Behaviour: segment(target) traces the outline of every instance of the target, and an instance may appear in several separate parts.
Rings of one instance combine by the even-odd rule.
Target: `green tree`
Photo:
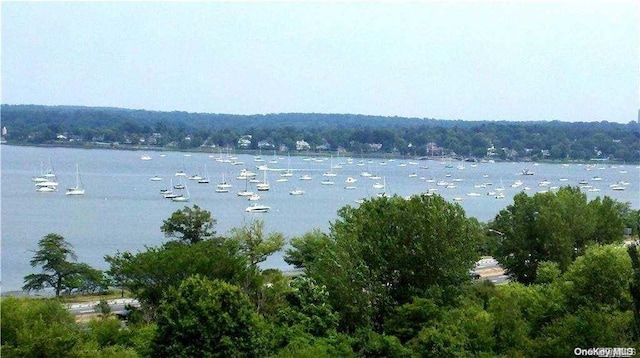
[[[631,260],[625,248],[612,245],[601,246],[595,245],[589,247],[583,256],[575,260],[563,276],[565,282],[564,289],[570,307],[591,306],[610,306],[616,309],[625,310],[632,304],[628,289],[629,279],[633,274]]]
[[[93,294],[97,292],[104,292],[108,290],[108,281],[102,271],[94,268],[85,263],[76,263],[76,273],[69,281],[67,289],[68,292],[77,292],[83,294]]]
[[[285,324],[289,326],[298,325],[301,331],[308,333],[316,337],[326,336],[337,328],[338,322],[338,316],[332,308],[329,302],[329,293],[326,288],[317,284],[313,279],[306,277],[300,277],[292,280],[290,285],[293,288],[286,298],[288,305],[279,311],[277,316],[280,324]]]
[[[285,251],[284,259],[288,264],[293,265],[297,268],[303,268],[315,261],[330,243],[328,236],[319,229],[316,228],[300,237],[294,237],[290,242],[291,247]]]
[[[3,298],[1,302],[2,306],[1,317],[2,356],[11,357],[69,357],[80,356],[77,351],[82,345],[83,338],[76,324],[73,316],[59,301],[51,299],[35,299]]]
[[[539,336],[535,341],[534,350],[537,356],[546,357],[564,357],[574,356],[574,348],[579,347],[633,347],[634,345],[629,329],[632,319],[632,312],[628,311],[624,312],[610,310],[604,307],[579,307],[576,312],[564,315],[551,323],[541,328]]]
[[[305,269],[307,274],[329,290],[332,304],[340,314],[341,329],[352,330],[356,327],[370,326],[378,332],[397,306],[409,302],[413,296],[421,296],[432,286],[441,286],[449,291],[470,279],[468,273],[478,258],[476,236],[460,205],[449,203],[439,196],[425,196],[413,196],[409,201],[399,197],[384,197],[366,201],[357,208],[347,206],[339,210],[339,219],[330,226],[329,243],[318,259]]]
[[[628,247],[628,253],[631,261],[633,273],[629,285],[629,289],[633,302],[632,310],[634,319],[632,329],[634,341],[640,341],[640,256],[638,252],[638,245],[633,244]]]
[[[121,285],[128,290],[148,308],[151,314],[159,304],[163,294],[169,287],[178,285],[184,280],[190,276],[198,274],[211,279],[219,279],[229,283],[240,284],[248,280],[246,276],[256,274],[247,270],[246,259],[241,254],[237,241],[221,238],[217,240],[202,241],[192,244],[186,244],[179,242],[169,242],[160,247],[149,247],[144,251],[134,254],[127,252],[119,252],[115,255],[104,257],[110,267],[108,274],[114,273],[118,275]]]
[[[255,313],[251,303],[238,287],[216,280],[212,281],[198,276],[188,278],[177,287],[170,289],[159,307],[157,325],[157,334],[153,344],[154,355],[170,357],[220,357],[261,356],[265,355],[259,336],[259,318]]]
[[[209,211],[201,209],[195,204],[193,208],[185,207],[181,210],[175,211],[170,218],[164,220],[161,230],[167,237],[175,237],[182,242],[192,244],[204,240],[212,238],[215,234],[214,228],[217,221],[211,215]]]
[[[24,277],[25,284],[22,289],[27,291],[36,290],[40,290],[44,288],[51,287],[55,290],[55,296],[59,297],[61,292],[65,289],[69,288],[72,281],[78,272],[78,267],[75,261],[77,257],[71,245],[60,235],[51,232],[38,242],[39,249],[35,253],[30,263],[32,267],[41,267],[43,272],[36,274],[30,274]]]
[[[284,236],[280,233],[272,233],[265,237],[264,228],[264,221],[260,220],[253,220],[241,228],[233,228],[231,231],[231,239],[236,240],[239,244],[241,253],[245,255],[250,266],[257,269],[258,264],[266,260],[268,256],[282,249],[284,245]]]
[[[540,262],[549,261],[557,263],[560,270],[564,272],[575,258],[583,253],[586,246],[592,243],[607,243],[621,239],[622,229],[622,222],[615,208],[615,202],[607,198],[588,202],[585,194],[577,188],[563,187],[556,192],[538,193],[532,196],[520,192],[514,198],[514,204],[508,206],[497,215],[490,226],[500,236],[495,252],[495,256],[509,274],[520,282],[530,284],[536,281],[536,273]]]

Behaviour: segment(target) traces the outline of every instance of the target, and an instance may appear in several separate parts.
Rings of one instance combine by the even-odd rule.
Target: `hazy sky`
[[[635,1],[495,2],[218,2],[3,2],[2,7],[2,104],[28,104],[104,106],[153,110],[244,114],[298,112],[345,113],[467,120],[517,120],[612,121],[625,123],[637,119],[639,104],[639,6]]]

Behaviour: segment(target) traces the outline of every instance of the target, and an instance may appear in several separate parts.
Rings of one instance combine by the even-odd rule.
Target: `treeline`
[[[373,152],[413,156],[445,155],[449,156],[482,158],[489,157],[504,160],[580,160],[603,159],[631,162],[640,162],[640,129],[636,121],[625,124],[605,122],[591,123],[541,122],[510,122],[446,120],[338,114],[292,113],[285,114],[240,115],[153,111],[89,107],[19,105],[2,105],[2,124],[9,131],[5,139],[10,143],[35,144],[59,144],[89,146],[96,142],[188,150],[198,148],[239,148],[239,138],[251,134],[251,141],[242,149],[256,150],[260,147],[266,150],[296,150],[296,141],[306,141],[310,146],[310,150],[331,151],[343,150],[356,155]]]
[[[57,301],[8,298],[2,300],[2,356],[163,357],[456,357],[460,356],[503,357],[573,357],[578,348],[619,347],[618,354],[634,355],[640,347],[640,261],[637,245],[622,246],[623,228],[632,224],[636,235],[640,212],[607,197],[590,201],[577,188],[565,187],[554,193],[521,194],[486,225],[466,216],[460,205],[445,201],[441,196],[381,197],[366,201],[358,207],[344,206],[327,232],[315,230],[291,240],[284,259],[304,272],[294,279],[275,269],[262,270],[258,264],[283,247],[284,239],[280,233],[264,233],[262,221],[253,221],[223,237],[214,232],[216,221],[209,212],[194,205],[175,212],[161,226],[169,241],[136,253],[122,252],[104,257],[110,266],[105,276],[110,285],[124,288],[140,301],[142,308],[132,309],[124,327],[101,306],[102,317],[87,324],[75,324],[71,315]],[[44,268],[41,275],[59,277],[48,285],[73,285],[77,275],[55,276],[78,266],[66,264],[74,258],[64,239],[57,242],[66,255],[31,262]],[[470,273],[481,254],[493,254],[513,280],[497,287],[489,281],[473,279]],[[51,247],[52,234],[41,240],[36,256],[62,252]],[[37,274],[25,277],[25,288],[31,288]]]

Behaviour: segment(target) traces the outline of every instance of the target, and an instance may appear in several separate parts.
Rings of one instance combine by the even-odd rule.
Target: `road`
[[[67,305],[68,310],[73,314],[77,316],[88,315],[92,315],[96,314],[95,306],[99,304],[99,301],[92,301],[94,302],[71,303]],[[124,313],[126,305],[131,305],[137,307],[141,306],[137,300],[129,298],[124,298],[122,299],[118,299],[108,300],[107,302],[111,308],[111,312],[115,314]]]
[[[477,262],[474,271],[480,275],[482,279],[489,280],[495,284],[499,284],[504,283],[508,281],[508,277],[505,273],[503,268],[499,266],[499,262],[492,257],[486,256]]]

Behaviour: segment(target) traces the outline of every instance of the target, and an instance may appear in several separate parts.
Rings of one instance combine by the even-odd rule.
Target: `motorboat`
[[[253,204],[253,205],[246,208],[245,211],[245,212],[252,213],[264,213],[268,212],[271,208],[269,206],[257,204]]]
[[[294,189],[289,192],[290,195],[301,195],[305,194],[305,191],[301,189]]]
[[[345,183],[350,184],[358,182],[356,181],[358,180],[353,177],[350,176],[346,178]]]
[[[41,187],[37,187],[36,191],[39,192],[47,192],[45,193],[53,192],[57,191],[56,187],[50,186],[39,186]]]

